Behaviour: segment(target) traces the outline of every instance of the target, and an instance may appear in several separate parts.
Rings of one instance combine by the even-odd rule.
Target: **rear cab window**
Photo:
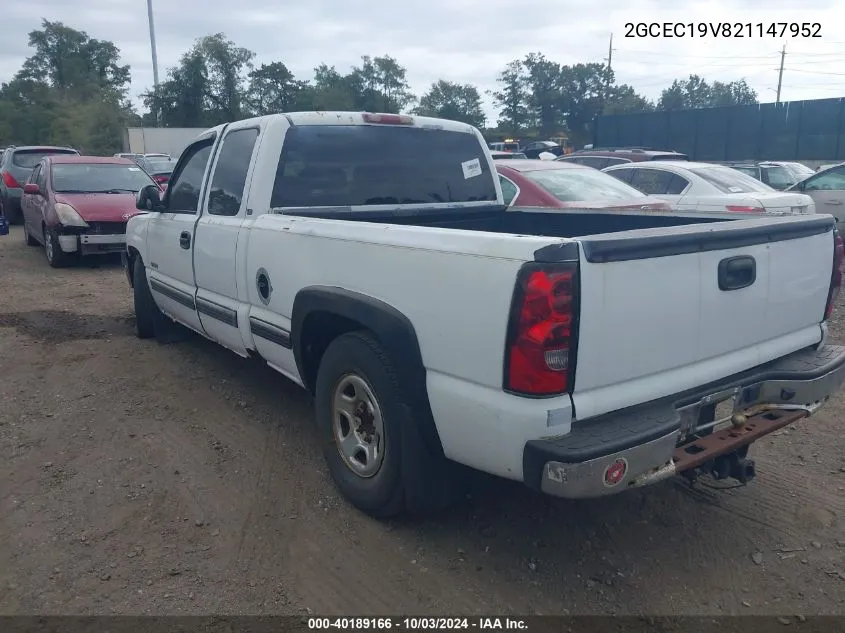
[[[20,150],[12,152],[12,164],[21,168],[33,168],[40,163],[43,158],[54,155],[77,155],[77,152],[70,150],[54,149],[56,150],[44,149]]]
[[[485,148],[474,135],[466,132],[387,125],[304,125],[290,128],[287,132],[278,164],[271,200],[272,208],[302,208],[485,202],[498,203],[494,177],[491,173]]]

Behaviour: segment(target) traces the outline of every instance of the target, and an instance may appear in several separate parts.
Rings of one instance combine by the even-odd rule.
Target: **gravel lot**
[[[117,261],[53,271],[40,248],[25,247],[20,227],[15,227],[0,243],[0,614],[89,614],[476,614],[845,614],[845,467],[843,429],[844,392],[813,418],[761,441],[752,449],[759,475],[748,487],[725,490],[691,488],[676,480],[608,499],[575,503],[543,497],[516,484],[477,474],[468,477],[469,494],[460,504],[435,520],[380,523],[357,512],[340,499],[325,471],[312,425],[312,406],[304,393],[258,362],[244,360],[198,337],[166,346],[134,338],[131,292]],[[845,306],[840,306],[832,338],[845,342]]]

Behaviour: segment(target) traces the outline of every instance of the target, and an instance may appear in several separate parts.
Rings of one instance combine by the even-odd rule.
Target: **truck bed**
[[[407,226],[421,226],[525,235],[571,238],[644,229],[752,219],[762,214],[749,214],[738,218],[736,214],[720,213],[699,213],[695,214],[621,210],[596,211],[590,210],[517,207],[505,210],[500,207],[480,210],[440,210],[428,212],[417,208],[412,212],[371,212],[340,209],[318,209],[286,210],[284,214],[293,216],[393,224]]]

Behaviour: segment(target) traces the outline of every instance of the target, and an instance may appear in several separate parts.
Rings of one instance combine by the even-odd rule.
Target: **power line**
[[[792,72],[806,73],[811,74],[826,75],[841,76],[845,76],[845,73],[839,72],[832,72],[820,71],[806,70],[794,68],[787,69]]]

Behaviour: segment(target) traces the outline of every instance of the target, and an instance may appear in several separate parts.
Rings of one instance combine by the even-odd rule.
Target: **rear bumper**
[[[818,349],[804,350],[731,378],[671,398],[577,423],[569,434],[559,438],[528,441],[523,451],[523,477],[526,484],[551,495],[568,498],[600,497],[656,482],[747,445],[779,428],[813,414],[845,381],[845,346],[828,345]],[[695,434],[702,409],[729,402],[724,430],[716,426],[711,435]]]

